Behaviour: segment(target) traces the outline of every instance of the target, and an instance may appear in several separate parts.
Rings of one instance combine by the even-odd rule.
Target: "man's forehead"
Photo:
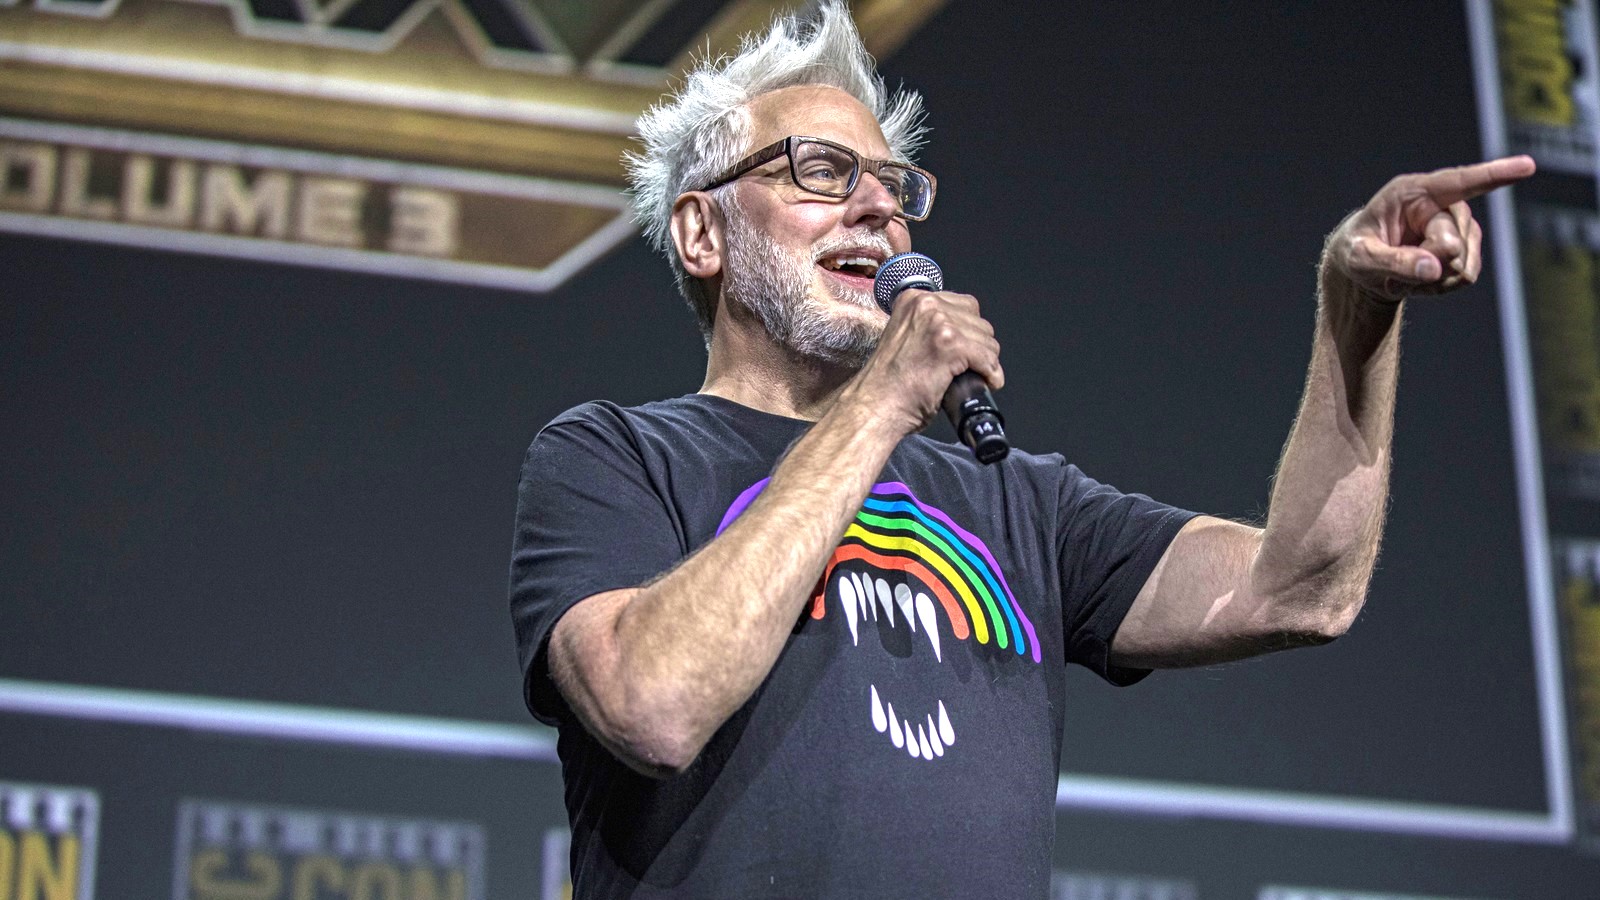
[[[752,128],[752,147],[761,147],[794,134],[825,138],[844,144],[870,157],[882,158],[888,154],[888,147],[876,119],[864,104],[842,89],[821,85],[798,85],[764,93],[751,100],[748,106]]]

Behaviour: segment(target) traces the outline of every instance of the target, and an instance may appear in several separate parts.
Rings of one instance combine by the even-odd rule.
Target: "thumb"
[[[1390,278],[1403,283],[1419,284],[1435,281],[1442,276],[1442,264],[1434,254],[1421,248],[1412,246],[1391,246],[1371,234],[1356,239],[1351,254],[1352,274],[1370,284],[1379,284]]]

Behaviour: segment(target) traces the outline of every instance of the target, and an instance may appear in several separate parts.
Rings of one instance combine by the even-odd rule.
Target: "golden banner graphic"
[[[1541,439],[1551,466],[1552,488],[1571,496],[1600,500],[1600,218],[1591,213],[1530,204],[1518,215],[1524,237],[1524,276],[1527,287],[1526,307]]]
[[[173,900],[319,900],[381,898],[388,900],[483,900],[485,893],[484,833],[478,824],[384,817],[356,813],[316,811],[250,804],[188,800],[180,806]]]
[[[635,120],[694,54],[720,53],[792,2],[749,0],[679,7],[673,0],[610,0],[585,4],[504,0],[0,0],[0,229],[541,291],[551,289],[632,233],[622,193],[621,153],[630,146]],[[854,9],[867,45],[880,57],[891,52],[945,0],[868,0]]]
[[[1572,540],[1557,548],[1561,576],[1559,592],[1569,677],[1568,703],[1575,761],[1574,797],[1579,841],[1587,849],[1600,852],[1600,541]]]
[[[90,900],[94,895],[94,872],[99,819],[99,797],[89,789],[0,782],[0,898],[7,900]]]
[[[1511,151],[1532,153],[1544,169],[1593,176],[1596,164],[1595,137],[1600,111],[1597,107],[1597,61],[1594,46],[1585,36],[1595,27],[1588,3],[1569,0],[1497,0],[1494,4],[1500,75]]]

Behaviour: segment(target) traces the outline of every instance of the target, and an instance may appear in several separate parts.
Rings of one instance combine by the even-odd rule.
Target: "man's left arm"
[[[1112,642],[1112,662],[1117,666],[1147,668],[1210,664],[1301,645],[1324,643],[1346,632],[1363,604],[1377,552],[1386,503],[1402,309],[1406,296],[1444,293],[1474,282],[1481,268],[1481,231],[1466,202],[1532,174],[1535,165],[1529,157],[1512,157],[1475,165],[1397,177],[1339,225],[1327,240],[1319,271],[1318,314],[1307,385],[1277,472],[1264,529],[1204,516],[1191,520],[1173,540],[1143,586]]]

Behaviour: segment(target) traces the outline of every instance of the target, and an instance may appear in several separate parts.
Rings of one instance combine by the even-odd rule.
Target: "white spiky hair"
[[[702,186],[756,148],[750,147],[749,103],[760,95],[791,86],[821,85],[839,88],[859,100],[876,118],[893,158],[910,163],[924,136],[922,99],[916,92],[897,91],[891,98],[842,1],[824,0],[807,16],[779,16],[765,35],[745,34],[737,56],[701,60],[686,76],[681,88],[642,114],[637,123],[642,152],[624,154],[635,220],[652,247],[668,257],[679,289],[695,313],[709,345],[716,302],[700,280],[687,276],[670,237],[669,222],[676,197]]]

